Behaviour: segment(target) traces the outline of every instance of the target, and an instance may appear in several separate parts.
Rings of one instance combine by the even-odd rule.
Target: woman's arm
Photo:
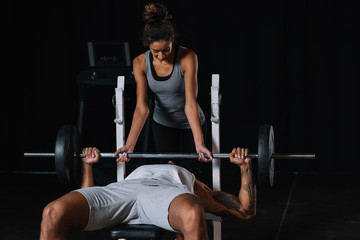
[[[205,153],[211,156],[212,154],[205,146],[204,142],[204,138],[201,126],[200,118],[197,99],[198,87],[197,74],[198,68],[198,64],[197,55],[192,51],[188,49],[184,49],[183,54],[181,60],[181,68],[184,73],[185,85],[185,113],[189,122],[193,134],[196,150],[199,153]]]
[[[133,114],[133,118],[129,134],[127,138],[125,146],[119,149],[115,153],[115,155],[119,155],[120,153],[127,152],[131,153],[134,149],[139,136],[142,129],[145,123],[149,113],[148,102],[147,84],[146,75],[146,71],[145,54],[142,54],[134,59],[133,64],[133,71],[136,83],[136,106]],[[123,157],[117,159],[117,161],[124,161],[126,162],[130,160],[126,155],[121,156]]]

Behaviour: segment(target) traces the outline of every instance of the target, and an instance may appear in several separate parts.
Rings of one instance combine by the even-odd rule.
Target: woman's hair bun
[[[161,21],[166,20],[171,20],[172,18],[173,17],[169,14],[168,10],[162,3],[158,2],[153,2],[155,3],[150,3],[145,6],[143,18],[144,18],[144,22],[147,24]]]
[[[168,10],[162,3],[158,2],[152,2],[154,3],[149,3],[145,6],[143,15],[145,26],[144,24],[143,35],[142,37],[144,46],[148,47],[152,42],[161,41],[159,40],[171,41],[175,42],[176,39],[175,24]]]

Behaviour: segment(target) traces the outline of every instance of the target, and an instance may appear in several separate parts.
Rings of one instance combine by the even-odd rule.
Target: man
[[[70,192],[48,204],[43,211],[40,236],[41,240],[49,239],[53,240],[60,239],[66,239],[67,232],[71,229],[94,230],[112,226],[120,223],[141,224],[153,224],[171,231],[177,232],[177,239],[197,239],[208,240],[205,212],[209,212],[219,216],[234,217],[241,219],[248,219],[256,214],[256,188],[253,182],[251,168],[251,159],[246,157],[249,149],[237,147],[229,155],[230,162],[240,167],[241,175],[241,186],[238,196],[223,192],[213,191],[203,183],[195,179],[194,175],[184,168],[171,164],[161,164],[143,165],[134,170],[125,180],[113,183],[103,187],[96,187],[93,180],[92,165],[99,161],[101,155],[97,148],[84,148],[82,152],[84,156],[82,160],[82,184],[81,189]]]

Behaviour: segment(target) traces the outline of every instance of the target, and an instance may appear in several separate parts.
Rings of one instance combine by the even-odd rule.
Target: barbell
[[[80,158],[84,157],[81,153],[80,135],[76,127],[72,125],[64,125],[59,130],[57,134],[54,153],[24,153],[24,157],[54,157],[56,173],[59,182],[66,185],[81,185],[81,166],[82,162]],[[315,154],[299,154],[275,153],[275,143],[273,126],[268,124],[260,125],[258,139],[258,153],[249,153],[247,157],[258,159],[257,160],[253,174],[256,178],[257,182],[260,187],[269,187],[273,186],[275,165],[274,159],[316,159]],[[194,159],[199,157],[199,153],[128,153],[128,157],[133,158],[171,159]],[[222,159],[229,158],[229,153],[214,153],[212,158]],[[115,158],[114,153],[101,153],[101,157],[106,158]]]

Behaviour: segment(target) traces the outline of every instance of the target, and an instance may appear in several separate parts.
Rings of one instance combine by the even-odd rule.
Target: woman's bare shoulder
[[[182,54],[182,58],[190,58],[188,57],[192,58],[197,57],[197,54],[191,49],[181,46],[180,47],[182,51],[181,56]]]
[[[144,64],[146,61],[146,53],[143,53],[134,58],[133,63],[134,64]]]

